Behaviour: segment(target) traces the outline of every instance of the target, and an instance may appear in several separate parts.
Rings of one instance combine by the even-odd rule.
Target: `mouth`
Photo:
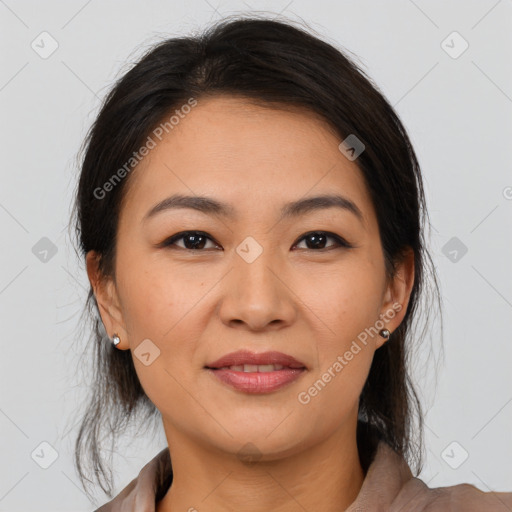
[[[285,369],[306,369],[302,366],[286,366],[279,364],[266,364],[262,365],[250,364],[245,364],[241,365],[235,365],[220,367],[205,367],[213,370],[229,370],[241,372],[250,373],[256,372],[263,373],[277,371]]]
[[[273,351],[269,351],[261,353],[256,353],[246,350],[240,350],[228,354],[215,361],[209,363],[204,367],[212,370],[229,368],[235,371],[254,372],[263,372],[278,371],[284,368],[299,369],[307,369],[306,365],[292,356],[284,353]]]
[[[268,393],[281,388],[296,380],[307,371],[306,365],[289,355],[277,352],[254,353],[247,351],[234,352],[208,364],[204,368],[223,384],[242,392],[249,393]]]

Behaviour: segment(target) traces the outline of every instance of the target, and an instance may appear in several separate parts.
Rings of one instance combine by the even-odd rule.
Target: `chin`
[[[276,414],[269,414],[264,420],[257,413],[251,414],[245,413],[243,419],[239,414],[232,417],[228,415],[223,417],[223,425],[229,434],[221,428],[209,429],[208,433],[204,434],[203,440],[223,451],[241,458],[253,458],[260,460],[276,460],[300,451],[308,444],[315,444],[312,440],[308,441],[305,435],[309,435],[300,424],[304,425],[305,419],[297,421],[298,417],[292,420],[294,413],[290,415],[289,421],[282,421],[287,417],[277,410]]]

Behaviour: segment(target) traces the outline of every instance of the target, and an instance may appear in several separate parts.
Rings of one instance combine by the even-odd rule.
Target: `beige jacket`
[[[356,499],[344,512],[501,512],[512,512],[512,492],[484,492],[469,484],[462,484],[446,487],[430,488],[419,479],[414,477],[406,461],[398,455],[384,442],[380,441],[374,458],[368,469],[365,479]],[[157,497],[161,499],[169,488],[172,477],[169,450],[165,448],[143,467],[138,476],[127,485],[115,498],[93,512],[155,512]]]

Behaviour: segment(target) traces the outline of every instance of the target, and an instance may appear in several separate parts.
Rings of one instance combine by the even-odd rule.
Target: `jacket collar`
[[[433,512],[459,511],[470,512],[482,512],[492,510],[496,512],[512,512],[512,492],[484,492],[469,484],[461,484],[449,487],[430,488],[421,480],[413,476],[405,459],[394,451],[385,441],[379,440],[359,493],[354,502],[344,512],[387,512],[391,510],[420,512],[424,511]],[[172,483],[172,469],[168,446],[160,452],[142,468],[138,476],[133,480],[112,500],[94,512],[155,512],[157,502],[163,498]]]

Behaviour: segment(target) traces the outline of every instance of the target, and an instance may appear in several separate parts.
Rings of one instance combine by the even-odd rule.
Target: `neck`
[[[272,510],[276,512],[295,512],[307,510],[321,510],[325,512],[344,510],[356,499],[365,477],[359,458],[355,434],[355,425],[345,425],[324,441],[298,453],[276,460],[245,463],[232,454],[213,452],[174,431],[166,433],[170,445],[173,471],[173,482],[165,497],[157,505],[156,512],[174,512],[178,511],[203,512],[242,510],[249,512],[259,512],[263,510]]]

